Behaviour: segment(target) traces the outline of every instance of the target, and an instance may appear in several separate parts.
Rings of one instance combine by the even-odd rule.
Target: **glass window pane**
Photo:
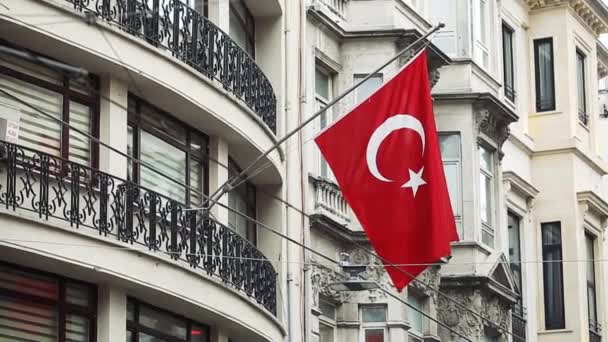
[[[140,184],[146,188],[155,191],[181,203],[185,203],[185,188],[172,180],[178,180],[185,184],[186,153],[147,132],[142,130],[141,133],[141,159],[143,162],[153,166],[167,177],[164,177],[142,165],[140,173],[141,175]]]
[[[68,303],[76,305],[83,307],[91,307],[90,299],[91,291],[89,287],[78,284],[71,283],[67,283],[65,291],[66,301]]]
[[[504,83],[504,90],[505,96],[509,99],[513,101],[515,97],[514,86],[514,72],[513,49],[513,32],[510,28],[503,24],[503,51]]]
[[[45,115],[0,93],[0,111],[11,113],[15,113],[14,121],[19,121],[19,131],[18,144],[22,145],[29,148],[55,156],[61,156],[61,123],[55,120],[61,120],[63,115],[63,99],[62,95],[28,83],[0,74],[0,87],[7,92],[21,99],[55,118],[54,120]]]
[[[127,143],[127,155],[136,158],[135,152],[134,149],[134,127],[130,125],[128,125],[128,129],[127,134],[128,132]],[[132,159],[127,158],[127,180],[132,181],[136,180],[135,179],[134,170],[134,163]]]
[[[320,300],[319,305],[320,310],[325,317],[335,320],[336,316],[336,306],[323,300]]]
[[[187,334],[186,322],[166,313],[158,311],[143,305],[139,305],[139,323],[143,326],[159,331],[167,335],[173,336],[178,338],[185,339]]]
[[[132,342],[132,332],[130,331],[126,331],[126,342]]]
[[[459,167],[457,163],[444,163],[444,171],[448,188],[449,195],[454,215],[456,216],[460,216],[459,206],[458,206],[460,178],[459,177]]]
[[[545,329],[561,329],[565,328],[564,302],[563,286],[561,236],[561,225],[558,221],[554,223],[544,223],[541,225],[542,235],[543,274],[545,321]]]
[[[365,332],[365,342],[384,342],[384,329],[366,329]]]
[[[56,280],[36,274],[32,274],[28,272],[24,272],[0,265],[0,288],[10,290],[21,293],[49,299],[58,300],[59,286]]]
[[[191,330],[191,338],[190,342],[208,342],[207,339],[208,333],[207,328],[194,324],[193,323]]]
[[[365,322],[385,322],[386,320],[386,307],[382,306],[363,306],[362,309],[362,321]]]
[[[378,74],[373,76],[365,82],[355,89],[355,103],[359,103],[370,96],[374,92],[381,86],[383,82],[383,78],[382,74]],[[368,75],[354,75],[354,84],[358,83]]]
[[[484,227],[482,230],[482,242],[488,246],[490,247],[494,247],[494,232],[491,230]]]
[[[482,43],[487,44],[487,38],[489,29],[488,24],[488,5],[487,0],[479,0],[480,2],[480,23],[479,21],[480,27],[480,39]]]
[[[90,334],[90,323],[88,318],[76,315],[67,314],[66,317],[66,340],[72,342],[88,342]]]
[[[191,189],[190,194],[191,205],[196,206],[202,205],[202,197],[203,185],[202,183],[204,178],[203,175],[203,166],[200,161],[191,158],[190,163],[190,184],[191,188],[197,189],[198,192]]]
[[[321,97],[327,100],[329,99],[329,78],[327,75],[317,68],[315,71],[315,87],[316,95]]]
[[[129,321],[133,321],[134,319],[135,304],[130,300],[127,303],[127,320]]]
[[[69,160],[82,165],[90,165],[91,157],[91,143],[90,138],[70,129],[69,134]],[[70,125],[80,131],[91,134],[92,113],[91,115],[92,109],[88,106],[82,105],[74,102],[70,102]]]
[[[510,212],[508,214],[508,225],[509,247],[509,253],[510,267],[513,273],[518,288],[521,292],[522,288],[521,261],[520,233],[520,218]],[[520,297],[519,302],[520,300],[520,304],[522,300]],[[520,296],[523,294],[520,292]]]
[[[425,318],[420,312],[415,310],[408,306],[408,320],[411,326],[411,329],[419,333],[424,333],[423,323]],[[416,294],[409,292],[408,295],[408,303],[413,306],[417,309],[421,311],[425,311],[424,298]]]
[[[480,183],[480,211],[481,221],[486,224],[491,225],[492,211],[491,205],[492,199],[492,182],[484,173],[480,173],[479,179]]]
[[[493,159],[492,152],[489,150],[481,146],[479,146],[480,167],[483,169],[491,172],[493,169]]]
[[[586,248],[586,258],[588,261],[586,267],[587,281],[590,283],[595,283],[595,272],[594,267],[595,269],[594,254],[594,238],[588,234],[585,234]]]
[[[553,53],[552,38],[548,39],[538,40],[534,41],[535,51],[536,81],[536,91],[537,111],[555,110],[554,72],[553,59]]]
[[[460,160],[460,134],[440,134],[439,138],[440,142],[441,155],[443,160]]]
[[[319,342],[333,342],[334,340],[334,328],[331,326],[321,323],[319,323]]]
[[[0,340],[7,341],[26,341],[49,342],[56,342],[58,337],[58,315],[55,308],[30,301],[15,299],[0,295],[0,336]]]
[[[62,74],[50,68],[44,66],[29,62],[23,59],[3,54],[2,53],[0,61],[0,65],[4,66],[8,68],[19,72],[53,84],[58,85],[63,85],[63,79]],[[3,74],[1,77],[5,77]]]
[[[170,342],[170,341],[156,337],[140,332],[139,335],[138,342]]]
[[[141,117],[143,124],[146,128],[148,130],[155,135],[166,139],[181,146],[186,146],[186,141],[187,133],[184,126],[176,120],[168,116],[162,114],[157,110],[142,103],[141,106]]]
[[[583,123],[587,124],[585,116],[586,112],[586,107],[585,74],[585,56],[581,52],[577,50],[576,55],[577,63],[577,99],[578,109],[579,115],[583,115],[582,120],[583,118]]]

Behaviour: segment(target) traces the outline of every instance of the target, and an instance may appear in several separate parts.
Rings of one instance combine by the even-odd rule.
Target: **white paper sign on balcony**
[[[19,133],[20,111],[16,108],[6,104],[0,103],[0,140],[1,140],[13,143],[17,143],[19,137]]]

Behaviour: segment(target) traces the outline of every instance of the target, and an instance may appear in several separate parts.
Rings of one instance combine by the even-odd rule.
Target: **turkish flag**
[[[423,51],[394,77],[367,99],[316,137],[315,141],[333,172],[346,200],[359,220],[376,252],[387,261],[385,267],[396,288],[400,291],[413,279],[408,274],[415,277],[427,268],[425,264],[438,262],[440,258],[451,255],[450,242],[459,241],[444,174],[432,105],[428,76],[426,51]]]

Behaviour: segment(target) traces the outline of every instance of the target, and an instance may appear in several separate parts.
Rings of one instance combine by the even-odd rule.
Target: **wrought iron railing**
[[[185,206],[169,198],[131,182],[123,180],[103,172],[34,150],[0,140],[0,206],[8,210],[25,210],[35,213],[40,219],[47,220],[53,218],[66,221],[74,228],[86,227],[97,231],[100,236],[132,245],[139,244],[154,252],[165,253],[175,260],[180,260],[210,276],[218,277],[223,283],[247,294],[272,313],[276,315],[276,273],[273,266],[255,246],[228,228],[196,211],[184,211]]]
[[[601,327],[600,323],[590,320],[589,323],[589,341],[592,342],[601,342]]]
[[[516,341],[526,341],[526,327],[527,323],[526,316],[526,310],[522,303],[518,302],[513,306],[511,316],[512,320],[511,325],[513,335],[514,335],[520,338]]]
[[[64,0],[73,4],[74,8],[78,11],[94,15],[116,25],[125,32],[138,37],[155,46],[165,48],[171,52],[174,56],[188,64],[207,77],[219,81],[227,91],[229,91],[245,102],[271,130],[276,133],[276,97],[270,82],[253,59],[224,32],[201,14],[179,0]]]
[[[323,214],[331,218],[342,225],[350,222],[349,207],[345,199],[338,186],[329,180],[322,178],[311,178],[314,187],[315,197],[315,211],[319,214]]]

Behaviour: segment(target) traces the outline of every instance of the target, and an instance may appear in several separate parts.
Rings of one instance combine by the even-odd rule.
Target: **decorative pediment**
[[[496,292],[500,292],[505,298],[510,297],[515,301],[518,293],[520,292],[515,281],[514,276],[509,266],[509,262],[505,255],[502,252],[498,257],[495,263],[489,273],[490,283],[490,288]]]
[[[528,7],[532,10],[561,6],[569,6],[586,25],[597,35],[608,32],[608,8],[599,0],[525,0]]]
[[[577,199],[580,205],[582,205],[583,213],[585,215],[589,213],[597,217],[601,223],[602,227],[600,228],[604,229],[608,220],[608,203],[594,192],[592,191],[583,191],[581,192],[577,192]]]

